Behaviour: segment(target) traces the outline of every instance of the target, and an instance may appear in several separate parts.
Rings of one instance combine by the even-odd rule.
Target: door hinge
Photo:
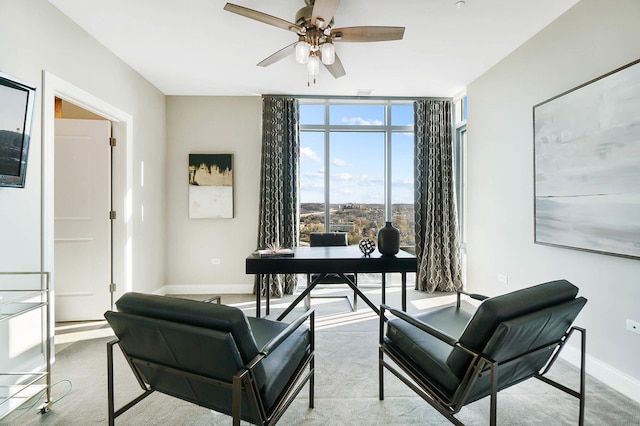
[[[117,143],[116,138],[112,137],[110,137],[109,140],[109,145],[112,147],[116,147]]]
[[[110,283],[109,288],[110,293],[115,293],[116,291],[116,283]]]
[[[116,211],[110,211],[109,214],[109,219],[111,220],[115,220],[116,218]]]

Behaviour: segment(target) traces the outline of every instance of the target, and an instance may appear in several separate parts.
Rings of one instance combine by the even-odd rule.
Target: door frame
[[[132,138],[133,116],[101,99],[63,80],[47,71],[43,71],[42,116],[42,185],[41,216],[42,220],[41,247],[42,270],[51,272],[50,290],[50,312],[51,336],[55,335],[55,282],[54,259],[54,216],[55,122],[55,97],[61,98],[112,122],[112,136],[117,139],[117,146],[112,155],[112,174],[113,208],[117,213],[114,224],[113,245],[114,281],[117,285],[113,300],[132,289],[132,219],[131,215],[132,189]]]

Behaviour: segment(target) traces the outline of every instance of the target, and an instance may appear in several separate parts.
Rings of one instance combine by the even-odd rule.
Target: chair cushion
[[[483,352],[492,359],[499,363],[497,374],[498,380],[498,391],[538,374],[547,363],[556,347],[555,342],[558,342],[570,327],[586,302],[585,298],[579,297],[573,300],[503,322],[498,325],[496,331],[487,344]],[[490,394],[490,375],[481,375],[471,388],[468,395],[468,403]]]
[[[448,344],[400,319],[388,320],[386,344],[402,353],[410,360],[414,367],[424,380],[431,382],[435,387],[446,390],[444,396],[450,398],[460,382],[458,378],[451,370],[446,362],[453,348]],[[459,308],[453,307],[435,308],[415,316],[415,318],[455,338],[461,334],[467,324],[472,312],[470,305]]]
[[[272,408],[278,397],[285,388],[296,369],[308,353],[310,345],[310,332],[308,326],[301,326],[279,346],[262,361],[263,366],[266,376],[266,380],[261,390],[264,401],[267,409]],[[286,328],[290,324],[266,319],[249,317],[249,322],[258,346],[262,347]]]
[[[132,292],[124,294],[115,304],[119,312],[126,313],[202,327],[231,333],[241,355],[243,363],[247,363],[258,355],[258,347],[249,327],[249,323],[246,316],[242,310],[230,306],[207,303],[186,299]],[[264,378],[264,372],[256,370],[258,382],[263,384]]]
[[[255,358],[263,346],[288,327],[287,323],[258,318],[246,317],[242,311],[234,307],[163,296],[134,293],[127,293],[117,301],[118,312],[107,312],[105,315],[121,340],[133,354],[155,362],[230,382],[233,375],[242,370],[246,364]],[[303,324],[254,368],[256,379],[265,409],[270,413],[298,367],[310,350],[310,330]],[[229,389],[197,380],[192,380],[166,371],[144,366],[140,369],[146,380],[156,390],[231,415],[231,393]],[[253,423],[258,422],[246,395],[242,395],[242,418]],[[153,352],[151,359],[148,353],[151,347]],[[244,355],[240,349],[241,343],[244,348]]]
[[[491,337],[500,323],[538,310],[575,299],[579,289],[565,280],[556,280],[486,299],[481,303],[459,339],[461,345],[475,352],[482,352]],[[461,349],[457,348],[451,352],[447,363],[458,377],[462,377],[470,360],[470,355]]]
[[[105,316],[119,340],[120,346],[130,357],[141,360],[135,362],[144,382],[157,391],[210,408],[221,411],[231,406],[230,390],[200,380],[191,378],[170,369],[157,367],[159,365],[231,383],[235,374],[243,369],[245,364],[242,360],[231,333],[188,324],[120,312],[107,311]]]

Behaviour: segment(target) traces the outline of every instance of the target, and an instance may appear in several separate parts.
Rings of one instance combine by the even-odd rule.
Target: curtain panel
[[[298,245],[298,206],[298,166],[299,138],[298,125],[299,109],[297,99],[286,97],[264,96],[263,101],[261,172],[258,235],[257,247],[263,248],[270,244],[277,244],[283,247],[294,247]],[[292,294],[296,284],[295,275],[274,275],[264,276],[263,296],[268,290],[272,296],[281,297],[285,294]]]
[[[460,250],[453,173],[453,166],[451,100],[421,100],[414,103],[415,125],[415,207],[416,253],[418,268],[416,280],[416,289],[429,292],[438,291],[453,291],[462,289]]]

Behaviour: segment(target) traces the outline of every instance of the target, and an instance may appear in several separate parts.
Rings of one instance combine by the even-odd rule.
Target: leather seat
[[[418,394],[455,424],[459,423],[454,416],[463,406],[486,396],[490,396],[491,406],[490,424],[496,424],[496,392],[530,378],[538,378],[578,398],[580,402],[579,422],[584,420],[584,352],[582,357],[581,392],[567,391],[563,386],[544,376],[573,331],[578,329],[584,339],[585,330],[571,325],[585,304],[586,298],[577,297],[578,289],[566,280],[557,280],[491,298],[475,295],[470,296],[483,301],[477,308],[470,304],[457,302],[456,306],[440,307],[412,316],[384,305],[381,306],[380,355],[380,399],[384,399],[383,384],[384,367],[408,384],[406,377],[412,377],[422,390]],[[385,333],[385,310],[389,311],[398,318],[387,320]],[[393,363],[384,359],[385,354]]]
[[[310,382],[310,407],[313,407],[313,312],[309,311],[290,324],[261,318],[247,318],[242,310],[234,307],[169,297],[128,292],[116,302],[117,312],[109,311],[104,314],[118,339],[109,343],[109,421],[112,425],[115,418],[131,407],[115,410],[114,403],[112,346],[118,344],[126,357],[145,394],[156,391],[233,416],[235,425],[242,419],[255,424],[273,424],[306,382]],[[308,317],[312,319],[310,328],[304,324]],[[294,393],[293,383],[300,383]]]

